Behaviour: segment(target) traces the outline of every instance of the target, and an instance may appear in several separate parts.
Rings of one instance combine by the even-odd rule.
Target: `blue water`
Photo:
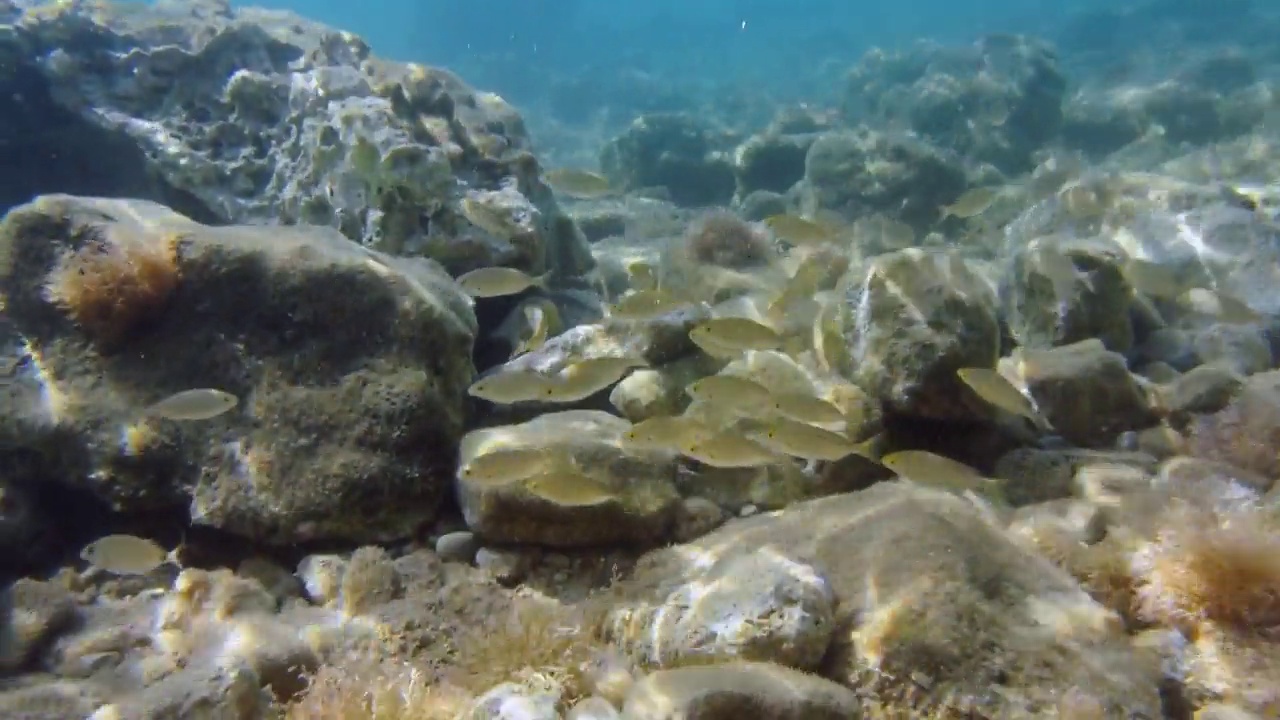
[[[626,66],[708,82],[750,82],[784,89],[799,71],[818,63],[850,63],[871,46],[894,48],[924,37],[946,42],[968,41],[985,32],[1049,32],[1064,15],[1108,4],[1099,0],[969,0],[962,2],[935,0],[905,3],[820,0],[652,0],[625,2],[586,0],[371,0],[361,3],[335,0],[289,0],[254,4],[288,9],[361,35],[379,54],[400,60],[450,66],[472,82],[518,99],[530,81],[524,74],[574,73],[591,67]]]

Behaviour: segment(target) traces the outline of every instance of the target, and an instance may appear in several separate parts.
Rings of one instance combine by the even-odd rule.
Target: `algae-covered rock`
[[[765,191],[784,193],[804,177],[807,153],[815,138],[814,134],[792,135],[765,133],[751,137],[736,149],[734,156],[738,196],[744,198],[754,192]]]
[[[852,688],[864,701],[900,711],[942,706],[990,717],[1031,718],[1073,686],[1085,687],[1118,717],[1131,713],[1159,717],[1158,672],[1138,661],[1116,615],[1091,599],[1072,578],[1013,542],[1002,529],[991,526],[973,505],[955,496],[899,483],[881,483],[867,490],[808,501],[780,511],[736,520],[693,542],[650,553],[617,591],[647,597],[656,587],[675,587],[681,577],[696,587],[708,566],[758,554],[775,555],[818,569],[836,596],[835,634],[824,663],[826,675]],[[688,646],[685,638],[661,635],[670,651]],[[639,625],[636,638],[649,630]]]
[[[843,333],[849,348],[850,366],[842,369],[856,384],[881,400],[889,412],[938,419],[973,418],[955,371],[968,367],[992,367],[998,358],[1000,335],[994,291],[957,253],[911,249],[876,257],[860,277],[856,277],[843,310]]]
[[[544,414],[522,424],[473,430],[462,440],[460,466],[484,453],[507,449],[535,448],[568,453],[583,474],[614,494],[609,500],[590,504],[563,504],[532,494],[519,482],[501,484],[472,481],[459,475],[456,485],[458,499],[469,528],[486,541],[504,543],[531,543],[559,547],[582,547],[612,543],[654,544],[663,541],[672,530],[679,501],[674,482],[677,467],[675,457],[659,453],[631,454],[620,449],[617,438],[631,426],[627,421],[601,411],[571,410]]]
[[[219,3],[160,2],[143,4],[65,5],[56,14],[36,6],[18,15],[0,41],[0,53],[12,60],[9,89],[45,99],[20,106],[24,127],[44,128],[29,138],[40,143],[37,191],[135,197],[160,201],[199,221],[213,223],[307,223],[337,227],[348,237],[387,252],[432,256],[455,272],[501,263],[533,271],[545,267],[573,276],[591,267],[584,239],[542,182],[522,117],[500,96],[474,89],[446,69],[380,60],[360,37],[287,12]],[[517,237],[498,237],[469,223],[461,212],[462,199],[501,190],[520,197],[512,206],[534,218]]]
[[[601,153],[600,164],[606,174],[623,189],[630,190],[655,186],[665,187],[676,204],[686,206],[702,206],[728,203],[735,191],[734,166],[718,142],[713,130],[692,116],[684,113],[652,113],[638,116],[623,133],[606,144]]]
[[[1107,350],[1097,338],[1045,350],[1026,349],[1017,354],[1012,364],[1042,414],[1059,434],[1075,445],[1092,448],[1109,447],[1120,433],[1146,428],[1156,423],[1156,419],[1146,393],[1128,370],[1123,355]]]
[[[1069,344],[1097,337],[1108,349],[1125,354],[1133,347],[1134,333],[1128,310],[1133,292],[1113,257],[1087,248],[1055,247],[1047,240],[1018,250],[1002,277],[1001,296],[1003,315],[1013,338],[1020,346],[1042,348]],[[1064,268],[1055,262],[1059,253],[1067,258],[1074,276],[1069,286],[1064,288],[1056,277]]]
[[[824,134],[813,142],[806,158],[805,183],[802,195],[802,206],[808,213],[823,209],[837,212],[851,219],[876,213],[883,213],[919,229],[932,225],[938,218],[938,208],[959,196],[965,190],[966,178],[963,167],[923,141],[909,136],[888,134],[868,129]]]
[[[637,682],[626,697],[622,712],[623,720],[736,720],[743,717],[758,720],[845,720],[862,716],[862,705],[857,695],[846,688],[825,679],[768,663],[738,662],[714,666],[681,668],[656,672]]]
[[[462,433],[465,389],[473,373],[469,354],[477,326],[468,299],[438,265],[425,259],[399,259],[368,250],[325,227],[204,226],[151,202],[48,196],[12,211],[0,226],[0,254],[12,261],[0,271],[0,287],[15,327],[40,351],[37,369],[48,402],[31,418],[18,417],[21,445],[39,451],[44,478],[87,490],[120,512],[188,512],[193,521],[265,542],[284,543],[323,538],[357,541],[404,537],[432,517],[447,491],[455,446]],[[237,395],[238,406],[208,421],[175,421],[145,416],[144,408],[178,391],[212,387]]]
[[[606,621],[606,632],[636,661],[648,666],[671,667],[692,662],[758,660],[806,670],[818,667],[834,634],[834,595],[826,580],[813,568],[764,547],[753,554],[731,555],[718,560],[697,577],[681,576],[673,587],[656,587],[647,598],[616,606]]]

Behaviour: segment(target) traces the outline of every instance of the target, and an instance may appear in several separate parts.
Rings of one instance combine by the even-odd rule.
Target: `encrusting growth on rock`
[[[98,231],[88,233],[77,249],[64,252],[45,282],[45,298],[66,312],[98,346],[109,348],[117,345],[141,326],[159,316],[181,280],[178,252],[183,236],[173,232],[159,239]]]

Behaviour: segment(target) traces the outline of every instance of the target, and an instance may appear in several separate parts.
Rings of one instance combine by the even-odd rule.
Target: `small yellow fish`
[[[836,301],[829,301],[821,305],[815,317],[812,332],[812,342],[815,358],[820,368],[826,372],[838,372],[847,356],[848,349],[839,327],[839,306]]]
[[[659,283],[656,268],[650,263],[643,261],[633,261],[626,266],[630,285],[635,291],[653,291],[659,287]]]
[[[472,224],[499,238],[508,239],[520,233],[522,229],[509,210],[498,208],[472,198],[464,198],[459,205],[464,217]]]
[[[686,394],[695,401],[716,405],[730,410],[747,413],[758,412],[770,407],[772,400],[770,392],[767,388],[748,378],[730,375],[712,375],[695,381],[686,387]]]
[[[1103,214],[1105,210],[1104,202],[1097,192],[1090,188],[1076,183],[1071,183],[1059,190],[1059,196],[1063,206],[1071,217],[1080,220],[1095,218]]]
[[[696,342],[703,337],[716,346],[744,350],[770,350],[778,348],[782,343],[782,337],[773,329],[759,322],[747,318],[726,317],[709,320],[700,323],[690,330],[690,336]]]
[[[744,353],[739,349],[718,344],[713,338],[705,335],[692,335],[691,333],[690,338],[694,345],[700,349],[707,355],[714,358],[728,360],[736,359]]]
[[[604,177],[596,173],[584,170],[567,168],[558,168],[544,173],[543,180],[555,191],[574,198],[587,199],[599,198],[610,194],[612,189],[608,180]]]
[[[140,575],[148,573],[163,564],[179,565],[177,558],[179,549],[168,551],[153,541],[130,535],[116,534],[101,537],[85,546],[80,553],[81,559],[95,567],[118,575]]]
[[[983,187],[969,190],[964,193],[950,205],[944,205],[939,208],[940,215],[939,222],[951,216],[961,219],[967,219],[975,217],[986,211],[998,196],[997,191],[991,188]]]
[[[557,403],[576,402],[587,398],[617,383],[633,369],[647,367],[648,363],[642,359],[621,357],[601,357],[577,361],[563,368],[558,375],[558,382],[551,386],[543,395],[544,400]]]
[[[538,304],[530,304],[523,307],[522,311],[531,330],[529,337],[516,345],[511,357],[513,358],[538,349],[544,344],[548,336],[551,321],[545,306]]]
[[[823,399],[810,394],[798,393],[779,393],[772,396],[774,411],[793,420],[819,426],[843,424],[846,420],[844,413],[833,404]]]
[[[983,401],[1001,410],[1027,419],[1047,430],[1047,423],[1039,413],[1030,399],[996,370],[983,368],[964,368],[957,370],[957,377]]]
[[[1230,295],[1203,288],[1192,288],[1178,297],[1178,305],[1195,313],[1212,316],[1224,322],[1232,324],[1244,324],[1258,322],[1262,316],[1241,300]]]
[[[534,278],[519,269],[497,266],[474,270],[464,274],[456,279],[459,285],[471,296],[477,298],[486,298],[513,295],[524,291],[532,287],[545,287],[545,283],[550,273]]]
[[[594,506],[618,500],[618,495],[603,483],[584,474],[580,470],[558,469],[553,471],[538,474],[524,481],[523,486],[526,491],[538,498],[557,505],[569,507],[581,507]]]
[[[844,435],[788,418],[774,418],[761,430],[747,435],[752,439],[771,450],[807,460],[837,461],[857,452],[858,448]]]
[[[1078,281],[1084,281],[1088,287],[1092,289],[1086,274],[1080,272],[1071,258],[1056,245],[1051,242],[1040,242],[1033,247],[1029,256],[1029,263],[1045,277],[1049,280],[1054,293],[1054,301],[1059,302],[1070,302],[1076,297],[1076,285]]]
[[[986,477],[970,466],[928,451],[908,450],[888,454],[880,459],[880,463],[908,481],[956,493],[973,492],[981,496],[999,497],[1001,481]]]
[[[540,400],[551,394],[559,383],[556,379],[543,374],[531,371],[513,371],[498,372],[475,381],[467,390],[470,396],[498,404],[508,404]]]
[[[478,455],[459,468],[458,475],[462,479],[479,484],[489,485],[510,483],[525,479],[541,472],[546,472],[555,465],[555,459],[550,451],[542,448],[502,448]]]
[[[692,304],[688,301],[664,290],[655,288],[630,293],[624,296],[615,304],[608,309],[608,317],[624,320],[642,320],[654,318],[680,310]]]
[[[806,219],[794,214],[777,214],[764,219],[764,224],[779,238],[792,245],[798,246],[822,244],[831,242],[839,238],[839,229],[832,224]]]
[[[757,467],[774,463],[780,460],[778,455],[759,443],[735,431],[727,431],[705,439],[691,439],[682,445],[680,449],[682,454],[711,467],[726,468]]]
[[[190,421],[210,419],[233,409],[239,403],[236,396],[217,389],[202,388],[182,391],[168,397],[146,408],[143,414],[178,421]]]
[[[656,416],[637,423],[621,435],[619,443],[624,450],[643,451],[675,451],[690,441],[698,441],[711,437],[714,433],[697,419],[685,416]]]

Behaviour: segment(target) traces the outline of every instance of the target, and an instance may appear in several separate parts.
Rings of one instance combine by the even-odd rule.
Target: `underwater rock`
[[[850,219],[878,213],[903,221],[918,231],[933,225],[939,218],[938,208],[960,196],[967,186],[964,168],[955,160],[947,157],[921,139],[862,128],[857,131],[834,132],[822,135],[811,145],[806,160],[805,183],[801,191],[801,206],[807,213],[822,209],[835,211]]]
[[[1270,371],[1249,377],[1230,403],[1218,412],[1196,416],[1187,423],[1187,455],[1225,462],[1243,469],[1271,477],[1280,476],[1280,458],[1274,450],[1280,446],[1280,371]]]
[[[1112,256],[1085,248],[1052,248],[1033,243],[1015,253],[1001,279],[1000,294],[1003,317],[1014,340],[1022,347],[1048,348],[1098,337],[1109,350],[1125,354],[1133,348],[1134,332],[1128,311],[1133,291]],[[1048,253],[1060,253],[1068,259],[1075,274],[1063,296],[1053,273],[1058,269],[1044,256]]]
[[[1058,67],[1057,55],[1048,43],[1028,35],[988,35],[967,47],[945,47],[929,42],[919,42],[902,52],[868,51],[848,75],[842,104],[846,118],[853,122],[906,123],[923,138],[979,163],[988,163],[1006,173],[1026,171],[1032,167],[1032,154],[1057,136],[1062,123],[1066,81]]]
[[[766,133],[751,137],[734,151],[734,160],[738,197],[745,197],[756,191],[768,191],[784,194],[796,183],[804,178],[807,154],[816,137],[814,134],[788,135]]]
[[[878,701],[890,709],[912,701],[914,708],[965,706],[986,717],[1029,717],[1073,686],[1086,687],[1110,708],[1155,717],[1159,716],[1158,677],[1137,661],[1116,615],[1089,598],[1073,579],[1015,543],[967,501],[948,494],[895,482],[878,484],[867,490],[806,501],[779,511],[736,520],[691,543],[654,551],[641,560],[633,577],[620,583],[621,602],[629,591],[644,599],[657,588],[676,588],[682,577],[695,584],[709,565],[730,562],[732,558],[774,554],[791,562],[818,568],[835,595],[835,635],[825,661],[831,677],[849,686],[867,702]],[[995,682],[1000,686],[999,694],[988,692]]]
[[[1106,451],[1075,449],[1057,449],[1017,448],[1001,456],[995,463],[995,476],[1003,479],[1004,495],[1010,504],[1020,507],[1080,496],[1079,487],[1081,478],[1089,475],[1098,467],[1121,467],[1135,469],[1148,476],[1155,472],[1157,458],[1138,452]]]
[[[36,656],[44,650],[61,634],[74,627],[81,618],[73,596],[67,589],[51,582],[22,578],[0,590],[0,677],[31,670],[40,658]]]
[[[1128,370],[1123,355],[1107,350],[1097,338],[1046,350],[1020,349],[1014,356],[1000,361],[1011,365],[1041,413],[1057,433],[1074,445],[1087,448],[1111,447],[1117,436],[1126,431],[1143,429],[1155,424],[1157,419],[1143,388]]]
[[[203,226],[152,202],[47,196],[12,211],[0,225],[0,253],[13,261],[0,271],[0,287],[14,325],[41,350],[36,362],[46,398],[38,418],[25,424],[24,445],[51,449],[41,469],[50,480],[87,491],[119,512],[189,512],[193,521],[270,544],[336,538],[354,542],[404,537],[433,518],[450,482],[455,446],[462,433],[465,390],[473,374],[469,352],[477,329],[469,300],[437,264],[423,258],[396,258],[368,250],[325,227]],[[208,387],[230,392],[241,400],[231,411],[206,421],[176,421],[146,416],[149,405],[178,391]],[[61,304],[55,304],[44,287],[59,282]],[[133,263],[148,257],[145,274]]]
[[[866,274],[854,282],[843,311],[843,333],[849,348],[850,366],[841,370],[859,386],[883,402],[887,413],[937,419],[973,419],[977,417],[965,401],[966,391],[955,372],[966,367],[993,367],[998,357],[1001,333],[996,312],[996,297],[991,287],[954,252],[911,249],[874,257],[867,269],[850,271]]]
[[[224,5],[209,13],[187,3],[165,2],[139,6],[69,6],[57,14],[31,9],[16,21],[21,30],[3,35],[1,52],[18,64],[7,92],[42,95],[46,102],[20,105],[32,127],[41,127],[56,166],[40,169],[41,185],[10,201],[15,204],[43,191],[158,200],[201,222],[220,224],[285,222],[336,226],[350,238],[391,253],[429,255],[454,272],[501,263],[532,271],[550,268],[572,277],[590,268],[584,239],[539,178],[522,117],[498,95],[473,90],[448,70],[380,60],[360,38],[284,11]],[[538,211],[538,225],[519,238],[497,237],[466,222],[459,208],[464,197],[509,186]],[[109,167],[111,171],[84,177],[85,168]]]
[[[714,666],[680,668],[655,672],[638,681],[627,695],[622,712],[623,720],[735,720],[748,717],[754,720],[844,720],[863,716],[861,702],[858,696],[846,688],[823,678],[768,663],[737,662]]]
[[[675,489],[676,458],[660,453],[625,453],[618,445],[618,437],[631,426],[627,421],[602,411],[570,410],[544,414],[523,424],[474,430],[462,440],[460,467],[483,453],[522,448],[569,453],[583,481],[609,494],[585,505],[534,495],[520,480],[504,483],[474,481],[459,475],[455,488],[467,526],[484,541],[502,543],[529,543],[563,548],[584,547],[614,543],[649,545],[664,541],[672,530],[680,498]]]
[[[676,586],[657,588],[649,597],[615,605],[605,622],[605,636],[618,643],[627,656],[648,667],[672,667],[691,662],[742,660],[768,661],[803,670],[813,670],[820,664],[834,634],[834,594],[818,570],[763,547],[753,554],[731,555],[717,559],[701,573],[682,576]]]
[[[653,113],[637,117],[626,131],[606,144],[600,155],[601,168],[614,184],[625,190],[657,186],[666,187],[675,204],[692,207],[728,204],[734,195],[736,184],[733,165],[714,136],[714,131],[691,116],[683,113]]]

